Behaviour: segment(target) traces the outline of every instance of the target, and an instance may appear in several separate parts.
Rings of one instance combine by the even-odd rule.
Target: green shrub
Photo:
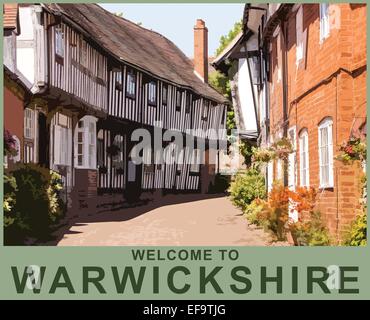
[[[351,225],[349,232],[345,235],[344,245],[351,246],[366,246],[367,244],[367,216],[366,212],[364,212],[356,217],[356,218]]]
[[[324,223],[322,219],[320,211],[315,211],[310,213],[310,220],[303,222],[298,222],[290,224],[290,229],[291,233],[296,245],[303,246],[329,246],[331,243],[329,232]]]
[[[230,185],[230,177],[225,175],[217,174],[216,175],[214,184],[211,185],[209,189],[209,193],[226,193]]]
[[[4,227],[6,228],[10,226],[14,223],[15,219],[15,218],[12,214],[14,210],[13,209],[16,203],[16,196],[15,192],[17,191],[17,186],[15,178],[11,176],[5,175],[4,176],[4,194],[3,201],[4,223]]]
[[[235,177],[230,186],[229,190],[231,199],[234,204],[239,207],[244,211],[249,204],[256,198],[263,199],[266,197],[265,179],[261,174],[257,168],[251,168],[243,172],[238,173]]]
[[[266,201],[259,199],[255,199],[248,205],[246,207],[244,211],[244,214],[249,223],[252,224],[259,226],[263,226],[265,221],[261,220],[260,215],[262,211],[267,204]]]
[[[62,186],[61,178],[59,174],[34,164],[19,164],[6,173],[5,185],[10,185],[6,188],[12,192],[10,193],[15,200],[9,205],[9,201],[4,202],[4,208],[6,205],[9,209],[4,216],[5,227],[4,239],[7,244],[19,244],[23,242],[25,238],[30,237],[40,240],[46,240],[49,236],[51,231],[50,227],[62,217],[65,211],[65,206],[61,198],[60,193]],[[13,189],[11,189],[10,181],[12,181]],[[16,187],[14,189],[14,183],[16,183]]]

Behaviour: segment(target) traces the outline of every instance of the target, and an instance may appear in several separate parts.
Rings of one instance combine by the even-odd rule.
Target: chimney
[[[194,27],[194,68],[196,73],[202,78],[205,83],[208,83],[208,30],[206,26],[204,21],[198,18]]]

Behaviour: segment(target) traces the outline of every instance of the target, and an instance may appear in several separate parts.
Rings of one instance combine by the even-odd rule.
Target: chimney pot
[[[201,19],[197,19],[194,28],[194,68],[196,73],[202,78],[205,83],[208,83],[208,30],[206,26],[205,27],[205,22]]]

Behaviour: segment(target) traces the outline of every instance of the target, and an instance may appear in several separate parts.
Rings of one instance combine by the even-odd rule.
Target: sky
[[[215,52],[219,45],[219,40],[222,35],[226,35],[236,22],[242,19],[244,4],[128,4],[106,3],[100,5],[106,9],[115,13],[123,13],[123,17],[136,23],[141,22],[143,27],[156,31],[168,38],[173,42],[189,57],[193,57],[193,28],[197,19],[203,19],[208,29],[208,38],[209,56],[214,56]]]

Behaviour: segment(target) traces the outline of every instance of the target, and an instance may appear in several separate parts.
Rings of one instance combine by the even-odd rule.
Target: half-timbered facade
[[[33,99],[25,111],[25,117],[31,117],[35,134],[29,137],[31,160],[47,166],[63,175],[67,200],[79,209],[93,207],[108,198],[117,203],[126,200],[137,200],[142,192],[159,190],[176,191],[206,191],[217,168],[217,158],[220,146],[226,138],[225,133],[218,130],[225,127],[226,115],[225,100],[195,73],[191,61],[171,42],[161,35],[112,14],[95,4],[35,4],[20,6],[20,25],[28,30],[28,37],[17,38],[17,52],[21,56],[31,52],[35,58],[27,65],[20,65],[32,85]],[[136,129],[147,129],[151,134],[151,148],[143,150],[144,163],[138,164],[131,159],[130,152],[139,143],[131,138]],[[171,158],[175,147],[171,141],[171,136],[179,136],[184,142],[188,139],[194,141],[194,148],[186,147],[176,151],[177,157],[173,162],[165,160]],[[155,144],[153,136],[156,132],[167,137],[167,141],[161,140],[161,145]],[[207,151],[203,155],[195,149],[197,145],[205,145]],[[204,156],[206,164],[200,162]]]

